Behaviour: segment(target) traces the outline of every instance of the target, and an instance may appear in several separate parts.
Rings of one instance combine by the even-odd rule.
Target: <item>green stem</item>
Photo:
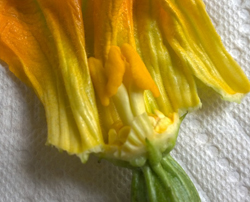
[[[145,178],[146,185],[148,196],[149,201],[152,202],[158,202],[155,188],[154,183],[154,176],[151,169],[149,168],[151,167],[145,166],[144,166],[142,170],[143,173]]]
[[[201,202],[197,191],[191,180],[185,172],[177,162],[168,154],[162,154],[148,141],[146,141],[147,146],[148,150],[148,160],[146,164],[140,169],[136,169],[133,174],[132,195],[132,202]]]
[[[177,188],[182,190],[183,191],[179,191],[180,198],[193,198],[197,199],[194,201],[198,201],[199,196],[197,191],[194,185],[188,176],[182,168],[170,155],[165,155],[167,156],[164,156],[161,162],[161,163],[165,170],[167,170],[171,177],[171,182],[172,184],[174,180],[178,179],[179,180],[175,182],[175,184],[179,184],[179,188]],[[176,186],[177,187],[172,187],[174,188],[178,187]]]
[[[133,172],[132,184],[131,189],[131,196],[132,202],[139,202],[141,201],[148,202],[146,190],[145,178],[144,177],[143,172],[140,172],[142,171],[138,169],[134,169]]]

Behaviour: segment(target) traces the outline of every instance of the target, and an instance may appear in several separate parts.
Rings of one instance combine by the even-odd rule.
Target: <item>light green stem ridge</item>
[[[176,192],[179,191],[179,194],[181,198],[188,198],[187,196],[189,196],[189,198],[194,198],[196,200],[195,201],[199,202],[200,201],[198,193],[195,187],[192,182],[188,176],[182,168],[170,155],[165,155],[167,156],[164,156],[161,162],[161,164],[165,170],[167,170],[171,178],[170,177],[170,182],[171,184],[175,184],[179,185],[177,186],[172,187],[176,189]],[[178,176],[178,178],[175,178],[175,176]]]
[[[134,202],[200,202],[200,199],[197,190],[188,176],[178,163],[171,157],[169,153],[163,155],[148,141],[146,141],[148,149],[148,162],[142,167],[133,172],[132,189],[132,196],[131,201]]]
[[[150,202],[156,202],[158,201],[155,187],[154,186],[154,175],[152,171],[149,166],[144,166],[142,170],[143,173],[145,177],[146,186],[148,193],[148,198]]]
[[[136,202],[143,201],[147,202],[148,200],[146,193],[145,195],[146,186],[145,179],[143,173],[138,169],[134,169],[133,171],[132,184],[131,188],[131,192],[132,198],[131,196],[132,201],[130,202]]]

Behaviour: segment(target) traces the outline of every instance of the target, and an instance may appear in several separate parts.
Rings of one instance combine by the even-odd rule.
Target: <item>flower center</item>
[[[131,131],[136,129],[138,133],[144,133],[143,130],[148,127],[149,133],[163,133],[172,122],[172,121],[162,113],[156,109],[154,114],[149,114],[146,112],[144,100],[144,90],[150,90],[155,97],[161,96],[159,90],[139,55],[130,44],[124,44],[120,47],[111,45],[108,56],[105,62],[93,57],[89,58],[89,63],[90,73],[94,87],[103,107],[108,107],[110,103],[114,104],[116,111],[119,116],[119,120],[117,120],[109,127],[108,136],[108,144],[123,145]],[[143,117],[144,121],[138,121],[138,125],[137,129],[133,128],[133,125],[136,121],[135,117]],[[149,123],[152,127],[153,131],[149,127],[145,125]]]

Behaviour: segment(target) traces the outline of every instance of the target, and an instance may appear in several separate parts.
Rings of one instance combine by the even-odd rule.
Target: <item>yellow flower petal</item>
[[[161,95],[159,98],[155,99],[147,92],[147,98],[150,104],[154,104],[166,115],[173,112],[177,112],[181,110],[187,110],[191,108],[196,108],[200,106],[200,101],[197,92],[195,82],[190,71],[187,68],[186,64],[181,62],[178,57],[178,56],[169,45],[165,38],[164,34],[162,31],[161,26],[168,26],[165,18],[159,18],[159,13],[162,9],[158,0],[154,1],[144,0],[146,1],[135,1],[134,10],[134,24],[136,32],[137,49],[141,56],[151,75],[159,88]]]
[[[98,97],[101,101],[102,105],[107,106],[109,105],[109,97],[106,92],[107,79],[105,76],[105,71],[104,69],[101,61],[93,57],[91,57],[88,59],[90,72],[93,84],[98,95]]]
[[[165,44],[161,35],[161,31],[157,25],[159,19],[153,18],[157,10],[155,4],[149,1],[131,1],[127,0],[119,1],[114,0],[104,3],[98,0],[87,4],[85,8],[85,21],[91,21],[91,24],[86,24],[86,40],[93,42],[90,44],[86,43],[86,49],[90,56],[94,55],[96,58],[100,58],[105,64],[109,50],[113,44],[122,48],[123,44],[129,44],[135,50],[131,56],[133,55],[134,61],[144,61],[139,64],[133,62],[135,68],[134,74],[137,79],[137,84],[147,86],[146,88],[154,92],[154,96],[149,92],[146,93],[147,105],[154,106],[154,109],[161,109],[165,115],[176,112],[180,109],[186,109],[200,107],[200,101],[198,97],[194,80],[190,71],[184,65],[179,63],[177,55],[172,49],[168,51],[169,45]],[[151,76],[147,77],[142,73],[145,65]],[[143,83],[140,78],[144,77]],[[152,76],[154,82],[150,81]],[[140,57],[136,57],[139,53]]]
[[[109,51],[111,46],[120,46],[125,43],[127,43],[135,47],[135,42],[133,28],[133,20],[132,11],[133,1],[129,0],[110,0],[106,1],[100,0],[95,0],[93,1],[86,1],[83,8],[83,16],[85,24],[85,29],[86,47],[88,56],[93,56],[100,60],[104,63],[108,57]]]
[[[223,45],[220,38],[215,29],[208,15],[205,10],[205,4],[200,0],[191,1],[189,0],[159,0],[161,7],[158,12],[160,18],[166,20],[161,25],[165,38],[183,63],[186,63],[186,65],[194,75],[206,84],[222,95],[225,100],[240,102],[245,93],[250,92],[250,84],[248,79],[239,66],[229,54]]]
[[[103,143],[95,101],[94,93],[90,79],[87,61],[84,46],[84,34],[83,23],[81,15],[81,5],[80,1],[75,1],[65,0],[63,3],[58,0],[37,0],[39,1],[27,0],[22,1],[16,0],[1,0],[0,5],[0,58],[8,64],[11,71],[18,77],[34,89],[45,108],[48,127],[48,136],[47,143],[55,146],[70,153],[79,153],[93,151],[100,151]]]
[[[174,144],[180,121],[177,115],[202,106],[197,92],[195,78],[199,79],[216,90],[226,99],[233,101],[239,101],[245,93],[250,92],[250,83],[238,65],[226,51],[209,18],[205,11],[204,5],[201,0],[135,0],[113,0],[107,1],[99,0],[85,1],[75,0],[55,1],[47,0],[1,0],[0,5],[0,58],[8,63],[12,72],[23,81],[33,88],[45,107],[48,125],[48,143],[71,153],[82,154],[80,158],[86,158],[84,154],[92,151],[99,152],[127,160],[134,155],[138,157],[145,152],[145,137],[155,144],[158,142],[162,150]],[[97,99],[95,99],[92,83],[93,82]]]

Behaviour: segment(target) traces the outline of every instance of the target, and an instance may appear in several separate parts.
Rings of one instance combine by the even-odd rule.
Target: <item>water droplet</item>
[[[229,181],[234,182],[234,183],[239,181],[240,177],[240,174],[236,171],[232,171],[234,172],[229,173],[228,178]]]
[[[240,9],[239,16],[240,17],[245,20],[249,19],[250,18],[250,14],[249,13],[246,9],[242,9],[241,11]]]
[[[234,49],[230,51],[231,55],[236,59],[240,56],[240,51],[236,49]]]
[[[244,24],[239,27],[239,31],[244,34],[249,34],[250,32],[250,24]]]
[[[238,190],[240,195],[243,196],[249,195],[248,194],[249,191],[248,188],[244,186],[240,186]]]
[[[193,119],[192,121],[192,125],[191,126],[193,131],[198,131],[200,129],[201,125],[200,121],[196,120],[198,119]]]
[[[207,134],[203,133],[199,134],[197,134],[196,137],[197,144],[198,143],[204,144],[208,142],[209,138],[209,136]]]
[[[207,151],[211,156],[212,157],[217,157],[219,154],[219,150],[216,146],[212,145],[213,146],[209,146],[207,149]]]
[[[229,166],[229,162],[227,158],[222,158],[218,160],[218,163],[221,168],[228,168]]]
[[[231,4],[234,5],[240,5],[241,4],[241,0],[231,0]]]

